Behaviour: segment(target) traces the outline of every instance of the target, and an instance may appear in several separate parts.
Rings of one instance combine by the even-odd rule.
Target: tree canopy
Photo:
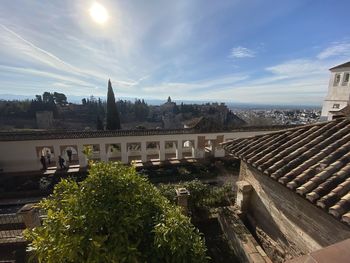
[[[206,249],[203,240],[198,231],[190,222],[189,218],[182,214],[180,208],[170,204],[168,200],[160,194],[159,190],[142,177],[136,173],[135,169],[116,163],[94,163],[90,169],[87,179],[80,183],[74,181],[64,180],[57,184],[51,197],[42,201],[39,206],[47,212],[47,219],[44,220],[43,225],[32,230],[27,230],[26,237],[31,241],[30,248],[38,258],[39,262],[55,263],[84,262],[206,262]]]
[[[45,103],[55,103],[60,105],[64,105],[68,104],[66,95],[65,94],[56,92],[52,93],[48,92],[44,92],[42,96],[42,101]],[[41,97],[37,97],[41,95],[36,95],[37,100],[40,101],[41,101]]]
[[[121,128],[118,110],[117,107],[113,90],[110,79],[108,82],[107,102],[106,122],[106,129],[109,130],[114,130],[119,129]]]

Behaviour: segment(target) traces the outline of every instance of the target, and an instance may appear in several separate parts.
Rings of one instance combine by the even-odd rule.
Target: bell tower
[[[334,67],[330,69],[331,74],[329,83],[328,92],[323,104],[321,116],[321,121],[326,121],[332,120],[334,115],[338,115],[336,113],[343,109],[350,104],[350,61],[343,64]]]

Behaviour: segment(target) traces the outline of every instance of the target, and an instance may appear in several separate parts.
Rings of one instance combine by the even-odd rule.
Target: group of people
[[[41,155],[40,161],[42,165],[42,169],[45,170],[47,169],[47,165],[51,164],[51,152],[48,150],[47,149],[45,156],[43,155]],[[58,163],[61,169],[65,169],[67,168],[65,164],[65,160],[60,154],[58,157]],[[73,150],[69,149],[66,152],[70,163],[72,160],[72,151]]]

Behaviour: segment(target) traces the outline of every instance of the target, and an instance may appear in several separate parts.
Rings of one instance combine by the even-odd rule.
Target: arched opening
[[[159,155],[160,145],[158,141],[153,141],[151,142],[146,142],[146,147],[147,161],[155,161],[160,159]]]
[[[183,141],[182,150],[183,154],[183,158],[193,158],[194,156],[194,145],[195,145],[193,140],[185,140]]]
[[[213,149],[213,144],[212,140],[206,140],[205,145],[205,149],[208,151],[212,151],[213,150],[212,147]]]
[[[177,155],[177,142],[175,141],[166,141],[165,144],[165,158],[166,160],[171,159],[176,159]]]
[[[127,151],[128,161],[129,163],[133,161],[139,162],[143,162],[140,160],[142,159],[141,154],[141,143],[127,143]]]
[[[67,145],[65,146],[60,146],[61,153],[61,157],[70,165],[79,164],[79,159],[77,147],[76,145]]]
[[[38,146],[40,147],[36,147],[36,151],[38,160],[41,162],[41,158],[43,155],[43,161],[45,161],[45,164],[47,168],[56,167],[56,163],[54,150],[53,146]],[[44,165],[42,164],[41,164],[42,166]]]
[[[110,161],[121,161],[121,147],[120,143],[116,143],[118,144],[107,144],[106,147],[107,160]]]
[[[88,157],[89,159],[98,161],[99,159],[100,161],[100,145],[98,144],[92,144],[88,145],[84,145],[84,149],[89,149],[89,152],[91,149],[91,156]]]
[[[214,144],[212,140],[205,140],[204,151],[205,149],[205,156],[208,157],[213,155],[213,150],[214,150],[213,148]]]

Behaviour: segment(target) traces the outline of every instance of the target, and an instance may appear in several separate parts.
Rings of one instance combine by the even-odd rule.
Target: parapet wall
[[[221,226],[223,232],[228,240],[231,247],[234,251],[236,256],[240,259],[240,262],[247,263],[272,263],[272,262],[261,247],[257,242],[249,231],[245,226],[239,217],[232,208],[223,208],[219,211],[218,220]]]
[[[268,133],[273,131],[254,131],[219,133],[195,133],[185,130],[178,131],[174,130],[138,131],[120,131],[82,132],[40,132],[36,133],[32,132],[24,133],[0,133],[0,168],[5,172],[33,171],[42,169],[40,161],[41,156],[50,155],[50,165],[58,165],[58,156],[62,156],[67,161],[67,149],[72,150],[72,163],[81,167],[85,167],[87,163],[86,158],[83,153],[84,147],[89,146],[93,146],[93,158],[97,160],[106,161],[120,161],[123,163],[129,163],[133,160],[139,160],[146,162],[153,158],[162,161],[172,158],[180,160],[186,158],[205,158],[208,154],[215,157],[223,157],[225,153],[220,144],[225,141],[236,138],[243,138]]]

